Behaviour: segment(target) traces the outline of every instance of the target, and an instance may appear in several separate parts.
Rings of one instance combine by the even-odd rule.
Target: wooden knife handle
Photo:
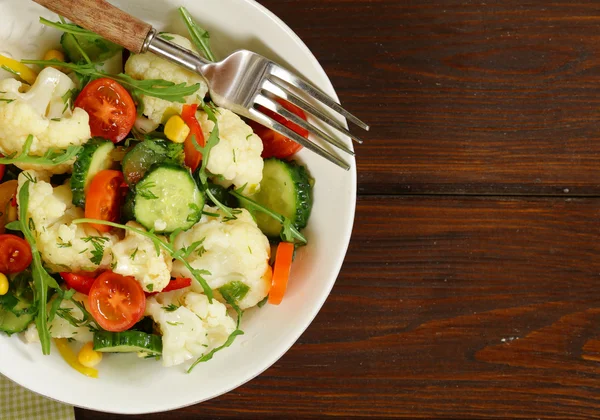
[[[123,11],[104,0],[32,0],[35,2],[85,28],[96,33],[109,40],[135,53],[140,53],[147,37],[152,28],[150,24],[144,22]]]

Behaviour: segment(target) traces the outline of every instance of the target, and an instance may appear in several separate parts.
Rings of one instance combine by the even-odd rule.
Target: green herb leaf
[[[259,306],[257,307],[262,308],[268,301],[268,295],[256,305]]]
[[[87,243],[91,243],[94,249],[91,251],[92,257],[90,260],[94,265],[99,265],[102,261],[104,254],[105,243],[110,240],[109,238],[100,236],[91,236],[81,239]]]
[[[226,284],[218,289],[221,294],[227,303],[236,311],[237,315],[237,324],[236,328],[239,328],[242,319],[243,313],[241,309],[238,304],[239,300],[243,299],[246,295],[250,289],[250,287],[244,283],[240,281],[233,281]]]
[[[185,7],[180,7],[179,10],[181,15],[188,30],[193,43],[198,50],[210,61],[216,61],[213,53],[210,47],[210,37],[209,33],[198,25],[193,19],[188,11]]]
[[[202,153],[203,157],[201,166],[198,173],[199,180],[202,188],[216,206],[225,213],[226,217],[230,220],[238,219],[235,215],[235,211],[220,202],[214,195],[208,186],[208,176],[207,165],[210,158],[210,153],[213,147],[214,147],[220,142],[218,121],[217,120],[215,114],[216,109],[209,106],[203,103],[203,110],[207,113],[208,119],[214,123],[214,127],[205,143],[204,147],[200,146],[194,138],[192,139],[192,143],[197,150]]]
[[[51,148],[42,156],[28,155],[34,138],[33,135],[29,135],[26,140],[20,155],[18,156],[14,153],[6,157],[0,157],[0,164],[8,165],[9,164],[22,163],[42,165],[57,165],[65,163],[75,158],[77,155],[83,148],[82,146],[68,146],[66,150]]]
[[[183,264],[190,272],[195,280],[200,284],[203,289],[204,293],[208,298],[210,303],[212,303],[213,295],[212,290],[202,275],[211,274],[205,270],[194,269],[180,253],[176,252],[171,242],[167,243],[162,240],[151,231],[142,230],[134,227],[102,220],[84,218],[75,220],[71,223],[77,224],[84,223],[89,223],[100,224],[131,231],[151,239],[156,249],[160,252],[160,248],[164,249],[172,256]]]
[[[150,189],[157,186],[154,182],[146,182],[144,183],[138,183],[136,186],[136,193],[138,194],[145,199],[150,200],[158,199],[158,195],[157,197]]]
[[[124,86],[140,103],[139,98],[142,95],[163,99],[170,102],[185,103],[185,97],[192,95],[200,88],[200,84],[188,85],[184,83],[177,84],[161,79],[137,80],[124,73],[116,75],[112,75],[98,69],[92,64],[86,64],[64,63],[57,60],[22,60],[21,62],[25,64],[34,64],[42,66],[61,66],[71,70],[80,76],[86,76],[93,79],[106,77],[115,80]]]
[[[48,289],[51,288],[58,290],[59,286],[55,279],[45,270],[42,263],[41,256],[38,250],[35,237],[29,227],[28,219],[29,187],[31,181],[27,180],[21,188],[19,192],[19,219],[20,229],[30,246],[32,255],[32,264],[31,262],[35,305],[36,304],[38,310],[35,322],[40,340],[43,354],[46,355],[50,354],[50,332],[48,326],[48,314],[47,309],[48,293]]]
[[[238,335],[243,335],[244,333],[242,330],[236,329],[230,335],[226,341],[222,346],[215,348],[207,354],[202,356],[195,361],[188,370],[187,373],[190,373],[193,369],[196,366],[200,363],[208,361],[212,359],[215,353],[227,347],[231,346]]]
[[[246,202],[251,207],[259,211],[268,215],[274,219],[280,222],[283,226],[281,234],[280,233],[282,239],[287,242],[294,242],[294,240],[298,240],[301,244],[306,244],[307,242],[306,238],[298,230],[291,221],[290,219],[274,211],[243,195],[242,194],[244,187],[242,187],[236,190],[230,191],[231,194],[240,200]]]
[[[168,312],[173,312],[177,310],[180,306],[173,304],[171,304],[167,306],[163,306],[162,309]]]

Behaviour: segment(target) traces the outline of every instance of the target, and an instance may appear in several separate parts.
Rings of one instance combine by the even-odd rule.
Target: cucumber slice
[[[117,353],[142,352],[153,354],[162,354],[162,337],[154,334],[149,334],[139,331],[110,332],[106,331],[99,331],[94,334],[93,349],[98,352]]]
[[[73,196],[72,203],[79,207],[85,207],[85,198],[89,185],[96,174],[101,171],[112,167],[114,162],[112,157],[112,153],[115,147],[112,142],[98,139],[93,139],[84,145],[83,149],[78,155],[73,167],[73,173],[71,179],[71,188]]]
[[[122,164],[124,177],[129,186],[137,183],[153,165],[167,161],[172,161],[178,164],[183,163],[183,145],[160,140],[147,139],[139,143],[128,152],[123,159]]]
[[[108,59],[121,52],[124,49],[120,46],[100,37],[96,38],[81,36],[77,36],[70,34],[64,33],[61,38],[61,44],[68,58],[74,63],[82,63],[86,61],[77,44],[78,43],[81,48],[92,62],[100,62]]]
[[[11,334],[18,333],[24,331],[34,319],[34,314],[28,312],[31,306],[31,303],[24,300],[19,300],[17,304],[10,310],[0,304],[0,330],[10,335]]]
[[[263,175],[260,191],[251,197],[255,201],[268,208],[290,219],[298,229],[305,228],[313,205],[311,179],[305,167],[293,161],[285,161],[275,158],[271,158],[264,161]],[[279,237],[282,227],[281,223],[269,216],[252,208],[250,204],[246,206],[242,199],[242,204],[254,217],[260,230],[271,238]]]
[[[204,196],[198,188],[190,172],[182,167],[169,163],[164,163],[150,169],[147,174],[135,187],[135,201],[133,206],[135,219],[148,230],[154,229],[157,233],[168,233],[180,229],[186,230],[199,221],[204,205]]]

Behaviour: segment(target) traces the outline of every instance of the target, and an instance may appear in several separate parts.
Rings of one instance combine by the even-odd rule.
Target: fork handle
[[[151,25],[132,16],[104,0],[32,0],[35,2],[85,28],[92,31],[113,42],[124,47],[134,53],[141,53],[144,49],[146,40],[153,29]]]

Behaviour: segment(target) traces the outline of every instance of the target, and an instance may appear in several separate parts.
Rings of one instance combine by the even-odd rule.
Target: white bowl
[[[304,149],[298,157],[307,164],[315,180],[313,212],[306,233],[310,244],[299,252],[293,267],[288,291],[281,305],[248,311],[242,325],[245,335],[238,337],[231,347],[216,354],[212,361],[200,365],[189,375],[183,366],[164,368],[158,361],[138,359],[135,355],[107,355],[100,366],[100,377],[96,379],[87,378],[69,367],[53,348],[51,356],[42,356],[39,345],[27,345],[18,337],[0,336],[0,372],[17,383],[35,392],[62,402],[94,410],[127,414],[149,413],[170,410],[204,401],[225,393],[245,383],[272,365],[290,348],[312,321],[328,296],[341,267],[349,241],[354,217],[356,190],[355,160],[347,159],[353,168],[347,173]],[[300,73],[334,97],[335,92],[323,69],[302,41],[277,17],[252,0],[120,0],[111,2],[160,29],[186,34],[176,9],[184,4],[203,27],[209,30],[216,55],[220,57],[241,48],[254,50]],[[39,15],[55,20],[56,16],[30,1],[16,0],[0,0],[0,14],[7,23],[0,26],[0,53],[12,55],[17,58],[40,58],[49,47],[57,45],[59,33],[38,23]]]

